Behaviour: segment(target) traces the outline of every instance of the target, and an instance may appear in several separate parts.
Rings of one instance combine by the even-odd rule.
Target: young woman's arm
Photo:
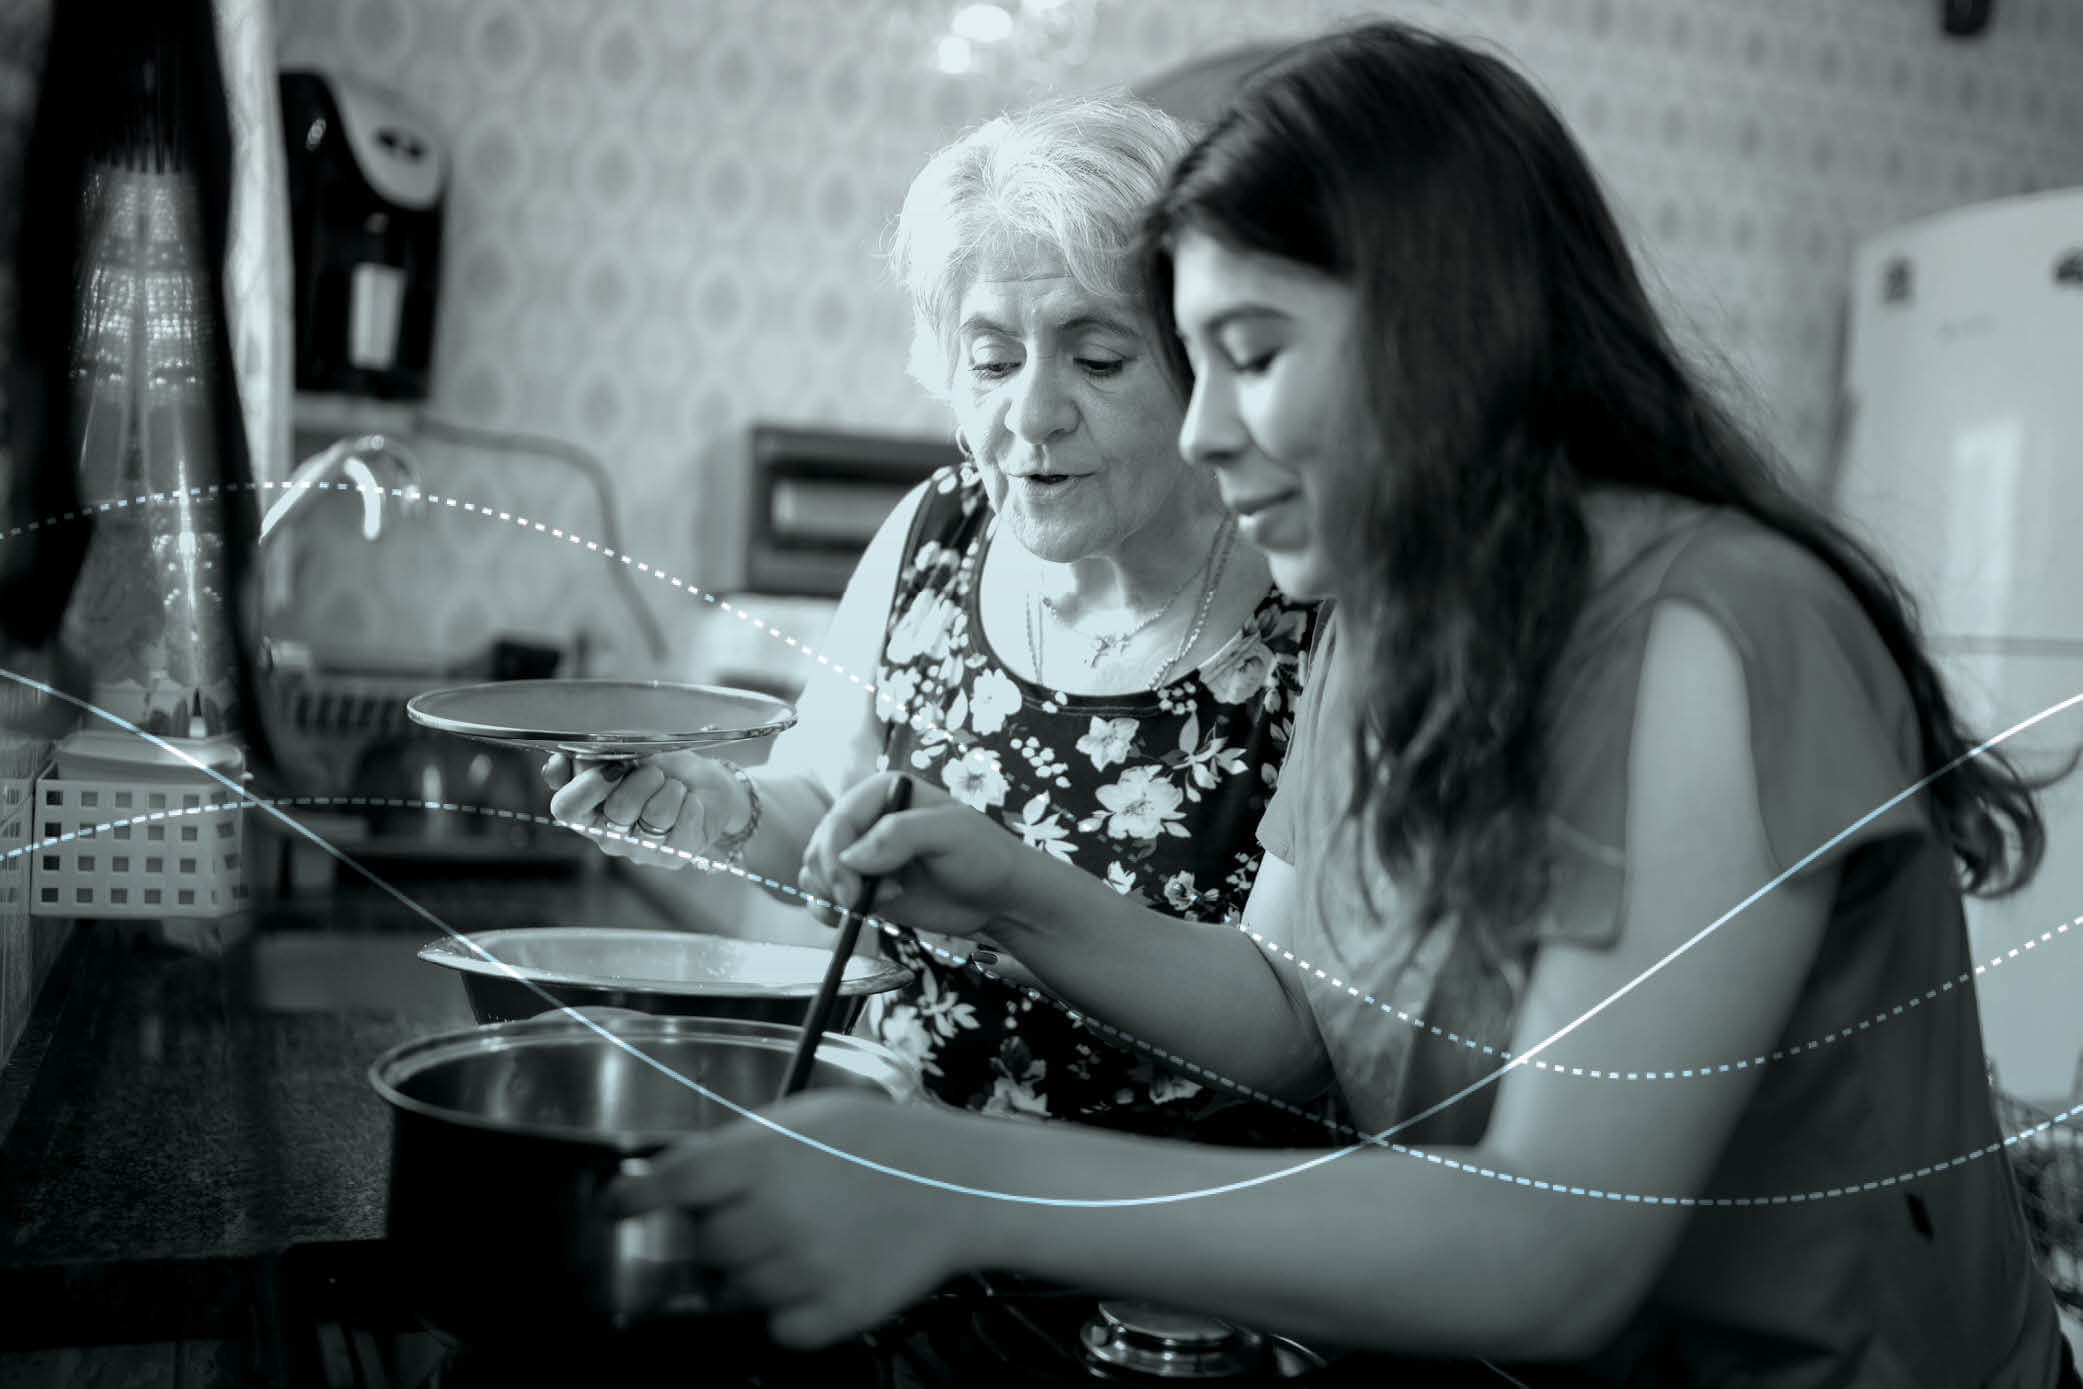
[[[761,802],[758,828],[743,848],[744,868],[761,879],[793,884],[806,843],[840,791],[869,773],[881,750],[885,721],[909,714],[884,701],[879,712],[873,684],[907,534],[927,491],[920,483],[885,518],[848,581],[797,707],[797,725],[777,737],[767,762],[746,772]],[[603,808],[610,820],[633,825],[649,804],[655,821],[661,810],[673,814],[671,833],[640,838],[664,844],[664,852],[638,842],[603,838],[596,841],[610,854],[664,867],[685,867],[689,860],[670,850],[702,855],[719,836],[742,829],[752,813],[747,792],[715,757],[678,752],[645,760],[611,783],[593,766],[572,776],[568,760],[555,756],[544,766],[545,779],[558,788],[550,810],[559,819],[584,826]]]
[[[913,808],[897,815],[881,814],[894,772],[870,778],[841,795],[806,853],[800,881],[805,893],[832,902],[853,901],[862,873],[884,875],[876,914],[925,930],[960,936],[986,934],[1060,999],[1143,1042],[1244,1086],[1290,1100],[1312,1099],[1329,1082],[1320,1038],[1288,965],[1286,975],[1237,925],[1185,921],[1142,905],[1080,869],[1032,848],[935,787],[915,782]],[[1243,925],[1273,940],[1282,939],[1295,887],[1295,871],[1278,857],[1266,855],[1244,910]]]
[[[1617,944],[1601,950],[1550,942],[1538,955],[1487,1135],[1475,1149],[1434,1151],[1460,1168],[1404,1154],[1359,1153],[1253,1190],[1174,1206],[1071,1212],[993,1203],[1018,1268],[1071,1279],[1103,1273],[1125,1290],[1181,1300],[1304,1332],[1398,1348],[1531,1359],[1574,1358],[1603,1345],[1644,1298],[1691,1213],[1659,1198],[1697,1196],[1756,1085],[1753,1068],[1681,1080],[1629,1081],[1568,1075],[1570,1066],[1603,1071],[1700,1067],[1768,1053],[1781,1033],[1828,919],[1836,875],[1828,869],[1779,884],[1688,948],[1688,943],[1776,876],[1759,816],[1741,664],[1721,630],[1693,609],[1673,606],[1654,618],[1631,751],[1627,902]],[[1010,1189],[1148,1194],[1238,1179],[1254,1164],[1228,1155],[1089,1148],[1073,1157],[1066,1134],[1063,1152],[1007,1143]],[[1645,1198],[1641,1203],[1532,1188],[1515,1179]]]
[[[676,1198],[704,1210],[702,1246],[744,1294],[772,1308],[775,1333],[792,1344],[816,1344],[872,1323],[958,1267],[996,1267],[1207,1310],[1271,1330],[1403,1352],[1534,1360],[1579,1358],[1607,1341],[1643,1299],[1691,1213],[1662,1199],[1697,1196],[1753,1090],[1754,1069],[1654,1083],[1578,1078],[1521,1064],[1532,1058],[1602,1070],[1717,1064],[1768,1052],[1782,1029],[1827,922],[1835,872],[1805,874],[1761,895],[1709,934],[1701,932],[1755,895],[1776,873],[1758,811],[1743,672],[1729,639],[1697,611],[1674,606],[1655,617],[1631,745],[1627,902],[1617,944],[1601,950],[1550,943],[1539,953],[1486,1139],[1474,1149],[1281,1155],[1144,1141],[1063,1126],[1034,1126],[814,1096],[764,1117],[825,1144],[815,1147],[748,1123],[685,1147],[621,1195],[633,1207]],[[1039,1199],[1010,1200],[949,1190],[950,1185]],[[1164,994],[1163,973],[1144,979],[1151,1001]],[[1198,1006],[1220,1014],[1228,999],[1211,993]],[[1075,1203],[1127,1198],[1142,1204],[1097,1207]],[[1559,1185],[1643,1200],[1568,1194]]]

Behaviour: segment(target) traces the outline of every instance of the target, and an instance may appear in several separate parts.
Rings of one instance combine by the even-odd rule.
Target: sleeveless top
[[[1621,562],[1589,595],[1554,685],[1546,782],[1555,869],[1544,926],[1517,967],[1521,979],[1543,939],[1608,946],[1623,928],[1629,752],[1650,621],[1660,603],[1686,602],[1721,627],[1744,666],[1759,814],[1779,872],[1830,845],[1800,869],[1841,868],[1830,920],[1784,1029],[1671,1258],[1633,1322],[1593,1363],[1603,1379],[1633,1386],[2053,1386],[2067,1357],[2049,1284],[2034,1263],[1985,1068],[1968,936],[1950,846],[1934,829],[1925,793],[1895,800],[1924,776],[1915,711],[1898,669],[1852,593],[1808,550],[1742,515],[1671,498],[1602,496],[1586,506],[1594,535],[1616,538]],[[1358,1128],[1378,1134],[1499,1067],[1511,1037],[1514,982],[1475,968],[1473,951],[1449,923],[1432,932],[1406,966],[1410,938],[1397,928],[1394,887],[1372,862],[1365,866],[1376,914],[1361,910],[1346,819],[1346,730],[1325,715],[1324,685],[1338,682],[1327,634],[1315,657],[1321,675],[1300,707],[1291,769],[1260,831],[1266,850],[1323,879],[1325,893],[1296,916],[1290,948],[1329,978],[1360,987],[1366,1002],[1304,969],[1300,980]],[[1495,1086],[1393,1135],[1395,1142],[1468,1145],[1481,1140]],[[1614,1079],[1637,1086],[1684,1085],[1684,1078]],[[1740,1059],[1684,1056],[1673,1067]]]
[[[1043,689],[1008,669],[983,637],[977,583],[994,522],[978,473],[966,463],[934,475],[907,539],[877,671],[877,710],[887,723],[881,765],[937,782],[1029,846],[1071,863],[1149,906],[1188,920],[1216,922],[1240,916],[1261,858],[1254,832],[1285,757],[1305,654],[1318,625],[1318,607],[1269,592],[1229,642],[1200,667],[1152,690],[1100,697]],[[912,986],[871,998],[863,1016],[868,1035],[920,1063],[927,1089],[950,1105],[985,1112],[1067,1119],[1128,1132],[1251,1145],[1320,1144],[1326,1137],[1320,1114],[1247,1097],[1203,1073],[1186,1074],[1029,987],[1013,984],[973,958],[957,968],[942,954],[885,937],[880,947],[916,973]]]

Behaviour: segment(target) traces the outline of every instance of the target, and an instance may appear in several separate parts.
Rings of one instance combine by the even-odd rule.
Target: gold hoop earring
[[[958,425],[953,432],[953,442],[963,460],[970,463],[975,462],[975,454],[963,430]]]

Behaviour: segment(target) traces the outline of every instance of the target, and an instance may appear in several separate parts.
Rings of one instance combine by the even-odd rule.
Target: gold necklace
[[[1202,595],[1195,620],[1178,649],[1160,670],[1151,684],[1152,689],[1162,688],[1178,665],[1190,652],[1201,636],[1221,582],[1235,537],[1233,520],[1226,518],[1218,537],[1219,559],[1211,550],[1212,573]],[[1210,567],[1204,563],[1204,570]]]
[[[1200,638],[1220,585],[1235,538],[1234,518],[1225,517],[1207,555],[1188,582],[1205,575],[1209,576],[1194,620],[1181,644],[1159,670],[1150,688],[1160,687]],[[1025,606],[1023,617],[1029,655],[1036,684],[1045,684],[1042,661],[1046,625],[1039,617],[1046,603],[1037,590],[1034,601]],[[1183,590],[1183,586],[1166,605],[1167,610]],[[1151,624],[1147,621],[1137,631],[1145,630]]]

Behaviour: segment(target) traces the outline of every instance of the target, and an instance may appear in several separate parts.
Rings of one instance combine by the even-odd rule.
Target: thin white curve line
[[[743,1117],[754,1119],[787,1134],[792,1132],[767,1120],[623,1041],[568,1005],[561,1004],[531,979],[527,979],[377,875],[295,819],[157,735],[140,728],[120,716],[34,678],[0,666],[0,675],[62,700],[111,723],[155,745],[233,792],[241,804],[259,807],[363,877],[448,936],[458,940],[544,1000],[549,1005],[655,1069]]]
[[[413,497],[431,506],[436,505],[503,522],[583,548],[603,558],[614,559],[669,586],[719,608],[818,661],[908,717],[907,705],[881,693],[878,684],[809,650],[783,632],[730,601],[617,548],[489,504],[417,488],[386,487],[333,480],[302,481],[268,480],[192,487],[187,491],[197,498],[242,490],[325,491],[362,494],[365,499],[386,494],[402,499]],[[165,492],[91,502],[53,517],[12,526],[0,541],[68,522],[91,519],[91,515],[172,500]],[[942,729],[953,745],[983,752],[996,762],[995,753],[960,742],[963,735]]]
[[[908,703],[891,697],[875,682],[832,662],[744,609],[668,572],[664,568],[636,559],[633,555],[558,527],[551,527],[504,509],[448,494],[427,492],[423,489],[394,487],[329,480],[291,482],[270,480],[237,484],[215,484],[188,489],[196,496],[246,488],[257,490],[270,489],[357,492],[367,495],[385,493],[402,499],[410,493],[431,504],[437,503],[472,514],[513,524],[525,532],[531,529],[575,545],[584,545],[589,551],[622,563],[726,611],[764,633],[807,655],[813,656],[820,664],[843,676],[872,696],[877,706],[887,705],[896,712],[897,719],[924,734],[936,735],[965,758],[980,753],[1001,776],[1006,776],[1009,788],[1018,790],[1049,789],[1042,779],[1030,780],[1006,771],[999,754],[983,745],[968,732],[949,728],[931,719]],[[1613,1067],[1560,1066],[1535,1059],[1533,1050],[1516,1057],[1509,1049],[1468,1037],[1378,1000],[1336,980],[1349,994],[1422,1032],[1427,1032],[1469,1049],[1516,1064],[1522,1060],[1529,1061],[1536,1070],[1582,1078],[1645,1079],[1687,1079],[1758,1067],[1812,1052],[1850,1036],[1890,1017],[1904,1013],[1969,980],[1965,975],[1910,998],[1871,1018],[1848,1023],[1821,1038],[1776,1049],[1773,1053],[1727,1062],[1710,1062],[1684,1067],[1667,1067],[1628,1071]],[[84,519],[88,511],[106,511],[155,500],[167,501],[166,493],[154,493],[127,500],[118,499],[89,504],[78,512],[64,512],[63,520]],[[1137,1042],[1154,1055],[1186,1066],[1195,1073],[1210,1075],[1232,1090],[1263,1100],[1267,1097],[1163,1050]],[[2037,718],[1984,743],[1910,789],[1904,796],[1912,794],[1931,780],[2035,722]],[[699,856],[672,849],[660,842],[606,830],[605,836],[641,845],[659,852],[673,853],[694,862],[707,862]],[[1282,947],[1273,946],[1301,970],[1323,973],[1318,967]],[[2060,926],[2022,947],[2027,949],[2051,939],[2051,935],[2065,932],[2068,926]],[[584,833],[600,835],[594,828],[560,821],[550,821]],[[970,962],[935,948],[935,952],[957,967]],[[763,880],[782,891],[801,896],[789,885]],[[1883,813],[1904,797],[1897,797],[1873,813]],[[981,964],[976,964],[979,971],[991,978],[1000,977]],[[2066,707],[2066,703],[2044,712],[2039,718],[2048,717]],[[1700,939],[1723,923],[1716,921],[1700,933]],[[878,922],[885,934],[896,934],[886,922]],[[1783,875],[1759,891],[1767,891],[1788,876]],[[1814,852],[1825,852],[1838,841],[1834,839]],[[1261,944],[1272,946],[1271,942],[1247,930]],[[18,526],[9,531],[10,536],[22,533],[25,527]],[[1805,859],[1787,872],[1791,875],[1810,859]],[[32,531],[44,523],[31,522],[25,528]],[[1065,1013],[1075,1015],[1077,1011],[1059,1003]],[[1848,829],[1845,834],[1855,832],[1863,820]],[[1978,965],[1971,973],[1980,975],[1985,969]],[[1695,941],[1681,946],[1674,954],[1689,948]],[[1759,894],[1755,895],[1737,908],[1737,913]],[[1660,969],[1666,960],[1658,963],[1650,972]],[[1283,1106],[1298,1114],[1304,1112],[1289,1106]],[[1453,1103],[1455,1097],[1450,1097],[1441,1104]],[[1133,1041],[1130,1034],[1119,1033]],[[2080,919],[2071,925],[2083,925]]]
[[[1703,1063],[1689,1067],[1624,1071],[1618,1068],[1567,1066],[1535,1059],[1534,1068],[1557,1076],[1614,1080],[1700,1079],[1804,1056],[1910,1013],[1918,1007],[2082,925],[2083,917],[2060,923],[1903,1002],[1822,1035],[1737,1062]],[[675,855],[704,872],[726,872],[801,900],[806,905],[840,909],[838,904],[805,892],[798,887],[644,837],[501,807],[392,797],[300,795],[248,801],[271,806],[372,807],[475,814],[633,843],[657,853]],[[1351,1125],[1328,1120],[1074,1008],[1057,997],[1000,974],[973,957],[955,954],[933,941],[919,940],[917,945],[955,969],[971,967],[984,976],[1054,1008],[1074,1023],[1087,1023],[1174,1068],[1212,1080],[1238,1096],[1266,1104],[1323,1127],[1359,1136]],[[243,803],[221,800],[197,806],[149,810],[0,850],[0,863],[77,840],[97,840],[102,832],[150,822],[242,810]],[[1361,1000],[1411,1025],[1470,1047],[1477,1044],[1365,994]],[[893,939],[902,939],[903,929],[890,920],[870,914],[862,920]],[[153,844],[118,839],[125,853],[150,853]],[[1307,960],[1283,951],[1300,968],[1313,969]],[[1265,937],[1240,926],[1252,938],[1271,947]],[[1327,981],[1353,991],[1339,978],[1326,975]]]
[[[1437,1165],[1545,1191],[1645,1204],[1737,1206],[1790,1204],[1874,1190],[1974,1160],[2017,1142],[2020,1134],[1917,1171],[1812,1193],[1750,1198],[1696,1198],[1617,1193],[1564,1185],[1480,1167],[1387,1140],[1388,1134],[1417,1121],[1422,1115],[1373,1135],[1280,1169],[1212,1187],[1148,1197],[1116,1198],[1053,1198],[970,1187],[880,1163],[805,1135],[716,1093],[607,1032],[594,1021],[551,999],[553,1006],[653,1068],[741,1116],[817,1150],[866,1169],[952,1193],[1046,1207],[1099,1209],[1168,1204],[1249,1189],[1312,1169],[1356,1151],[1372,1148],[1424,1159]],[[0,674],[61,699],[131,731],[226,786],[245,803],[258,804],[449,935],[463,938],[444,922],[299,823],[171,744],[115,715],[45,683],[1,667]],[[1920,787],[1923,781],[1877,808],[1805,858],[1790,873]],[[2083,699],[2081,693],[1990,740],[1968,757]],[[541,996],[548,997],[534,982],[519,977],[510,966],[486,954],[486,958]],[[2081,1104],[2028,1131],[2043,1131],[2083,1110]],[[1508,1066],[1479,1081],[1471,1090],[1496,1079]],[[1753,895],[1753,899],[1777,884],[1777,880]],[[1702,939],[1711,925],[1692,939]]]
[[[1424,1120],[1498,1080],[1503,1074],[1522,1066],[1641,985],[1758,900],[1869,823],[1953,769],[2027,729],[2083,701],[2083,692],[2076,693],[1978,745],[1901,791],[1824,842],[1727,911],[1583,1013],[1493,1071],[1412,1116],[1373,1136],[1382,1139]]]
[[[1044,1204],[1065,1204],[1102,1206],[1152,1204],[1182,1199],[1190,1199],[1202,1195],[1224,1194],[1241,1186],[1252,1186],[1292,1172],[1306,1170],[1325,1158],[1339,1156],[1363,1147],[1382,1147],[1388,1137],[1428,1118],[1498,1080],[1503,1075],[1510,1070],[1522,1067],[1532,1062],[1539,1053],[1545,1050],[1642,984],[1679,956],[1685,953],[1765,894],[1791,877],[1807,865],[1878,816],[1905,800],[1930,783],[1963,763],[2019,733],[2083,700],[2082,692],[2059,703],[1991,738],[1953,760],[1944,767],[1928,775],[1879,806],[1819,846],[1727,912],[1683,942],[1611,994],[1534,1046],[1512,1058],[1503,1066],[1479,1078],[1455,1093],[1439,1101],[1417,1114],[1408,1117],[1372,1135],[1365,1135],[1359,1143],[1353,1144],[1285,1170],[1267,1174],[1238,1184],[1230,1184],[1194,1192],[1183,1192],[1163,1197],[1149,1198],[1126,1198],[1119,1200],[1097,1200],[1090,1202],[1063,1201],[1052,1198],[1029,1198],[1010,1193],[1002,1193],[978,1191],[970,1194],[989,1195],[1016,1201],[1029,1200]],[[155,736],[133,726],[116,716],[77,699],[31,678],[19,675],[14,672],[0,669],[0,673],[18,681],[66,700],[120,725],[174,753],[178,757],[196,766],[214,779],[229,787],[247,801],[256,801],[253,797],[218,774],[196,762],[185,754],[161,742]],[[265,807],[290,824],[302,834],[348,864],[393,895],[441,929],[451,935],[459,935],[444,923],[404,897],[351,859],[333,848],[307,829],[275,811],[270,807]],[[724,1106],[746,1117],[750,1117],[780,1132],[788,1133],[799,1138],[803,1137],[746,1110],[730,1101],[716,1096]],[[814,1146],[879,1170],[887,1170],[864,1159],[858,1159],[849,1154],[839,1153],[814,1140],[802,1139]],[[78,514],[83,514],[89,510],[108,511],[112,505],[120,506],[125,504],[119,501],[113,503],[105,501],[82,509],[80,513],[66,512],[63,519],[71,520]],[[951,1190],[966,1190],[917,1174],[898,1174],[928,1185],[944,1187]],[[464,502],[463,508],[477,514],[487,515],[498,514],[503,517],[504,513],[495,513],[489,508],[482,508],[474,503]],[[585,541],[588,549],[612,557],[616,555],[615,551],[598,543]],[[454,497],[437,498],[434,494],[421,492],[420,496],[429,501],[442,500],[453,509],[459,504]],[[328,483],[303,484],[323,488],[330,486],[338,490],[348,491],[359,490],[342,483]],[[950,730],[942,730],[949,741],[957,746],[962,746],[959,735]],[[858,675],[847,673],[849,678],[872,692],[875,687],[862,680]],[[710,1093],[696,1082],[689,1080],[688,1084],[706,1096]],[[646,1057],[646,1060],[668,1074],[678,1074]],[[230,490],[226,484],[213,484],[209,491]],[[278,485],[271,483],[249,483],[236,485],[255,487]],[[588,1019],[580,1019],[596,1031],[608,1035]],[[162,501],[166,500],[166,493],[154,493],[152,499]],[[43,523],[31,522],[26,525],[27,530],[35,530]],[[883,699],[878,696],[878,701],[902,707],[897,701]],[[551,533],[561,538],[567,534],[560,529],[553,529]],[[17,526],[9,534],[20,534],[26,528]],[[391,488],[392,493],[402,497],[404,489]],[[740,613],[741,618],[746,618],[763,627],[756,619],[750,619],[746,614]],[[534,522],[534,528],[539,531],[544,529],[542,523]],[[620,555],[625,564],[632,560],[626,555]],[[570,539],[575,543],[579,542],[579,536],[571,535]],[[1400,1150],[1401,1145],[1388,1144],[1389,1148]],[[189,489],[201,496],[202,488]],[[664,577],[661,571],[653,571],[655,576]],[[716,602],[712,595],[702,594],[706,598]],[[536,988],[529,980],[522,983],[530,983],[530,988]],[[507,968],[510,974],[511,969],[502,963],[501,968]],[[536,987],[539,996],[543,992]],[[830,668],[837,670],[841,668],[835,666]],[[141,504],[145,498],[139,498]],[[776,636],[783,635],[775,631]]]
[[[1863,1018],[1848,1022],[1819,1035],[1734,1061],[1696,1063],[1685,1067],[1637,1068],[1567,1065],[1536,1059],[1530,1063],[1538,1071],[1578,1078],[1642,1080],[1688,1079],[1754,1068],[1805,1056],[1901,1016],[2034,949],[2083,925],[2083,916],[2065,920],[1952,977]],[[1252,928],[1248,923],[1234,919],[1222,923],[1238,929],[1267,951],[1275,953],[1304,973],[1313,973],[1347,995],[1421,1032],[1426,1032],[1471,1051],[1509,1061],[1515,1053],[1458,1033],[1378,999]]]

